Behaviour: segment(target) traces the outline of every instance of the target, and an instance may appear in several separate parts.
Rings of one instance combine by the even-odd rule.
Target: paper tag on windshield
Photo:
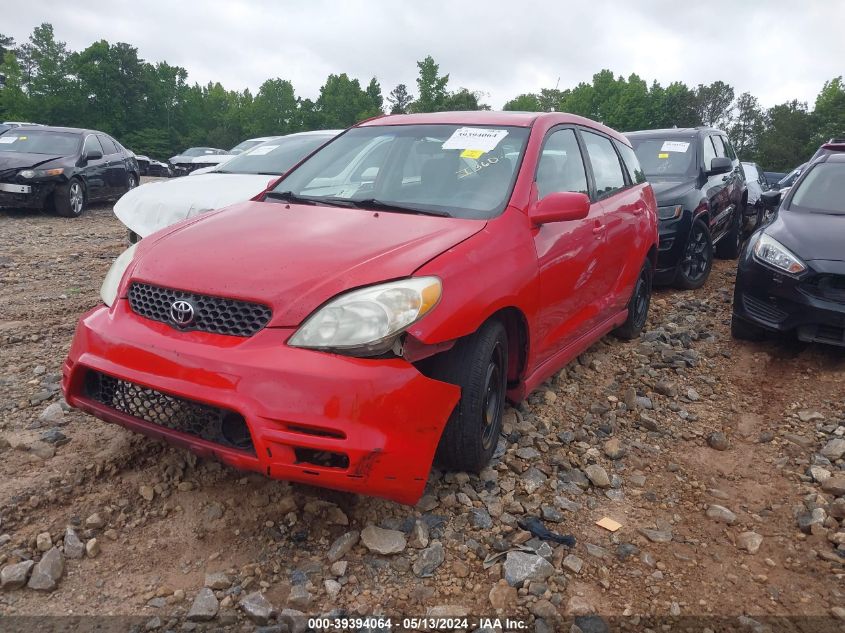
[[[469,127],[463,127],[456,130],[442,145],[442,149],[447,150],[472,150],[484,152],[489,152],[493,150],[503,138],[507,137],[508,131],[499,129],[488,129]]]
[[[688,150],[690,143],[686,142],[669,141],[665,141],[662,146],[660,152],[685,152]]]
[[[460,157],[464,158],[477,159],[481,157],[485,152],[481,150],[476,150],[466,149],[460,153]]]
[[[0,137],[0,144],[9,144],[13,143],[18,140],[18,137],[13,136],[9,137],[5,136],[1,136],[3,137]]]
[[[279,147],[278,145],[268,145],[264,146],[260,146],[255,148],[247,153],[250,155],[265,155],[271,153],[275,149]]]

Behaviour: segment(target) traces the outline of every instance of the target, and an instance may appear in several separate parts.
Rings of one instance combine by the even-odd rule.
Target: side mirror
[[[572,192],[555,192],[549,194],[537,202],[529,212],[529,216],[532,222],[536,226],[549,223],[579,220],[587,217],[590,209],[590,200],[588,196],[582,193]]]
[[[91,150],[87,152],[85,157],[86,161],[97,160],[101,159],[104,156],[100,150]]]
[[[770,190],[762,193],[761,198],[763,204],[766,209],[772,210],[776,210],[780,203],[782,195],[781,190]]]
[[[727,157],[716,157],[712,159],[708,175],[715,175],[728,173],[733,170],[733,165],[731,159]]]

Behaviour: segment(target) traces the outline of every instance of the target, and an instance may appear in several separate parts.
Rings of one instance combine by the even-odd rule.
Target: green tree
[[[404,114],[409,111],[409,107],[412,103],[414,99],[413,95],[408,93],[406,84],[398,84],[388,95],[387,100],[391,105],[390,114]]]
[[[15,53],[16,51],[14,38],[5,35],[0,32],[0,60],[4,59],[7,52]]]
[[[26,96],[22,88],[22,72],[15,55],[11,52],[6,52],[0,65],[0,76],[4,77],[4,83],[0,92],[0,120],[26,120],[29,110]]]
[[[730,108],[734,98],[734,89],[729,85],[721,81],[716,81],[708,85],[700,85],[695,89],[696,109],[699,118],[703,124],[708,126],[725,127],[730,115]]]
[[[370,98],[372,106],[373,116],[379,114],[383,114],[383,106],[384,100],[381,92],[381,88],[380,84],[375,77],[373,77],[366,88],[366,93]]]
[[[767,127],[759,139],[757,160],[766,170],[787,171],[805,162],[814,150],[809,141],[812,137],[812,120],[805,103],[795,100],[771,107],[767,113]]]
[[[417,81],[419,92],[419,97],[411,106],[412,112],[436,112],[445,110],[447,95],[446,87],[449,80],[449,74],[439,76],[439,66],[429,54],[424,60],[417,62],[419,73]]]
[[[447,95],[443,104],[444,111],[465,111],[490,110],[490,106],[479,102],[483,95],[480,93],[471,91],[466,88],[462,88],[456,92]]]
[[[278,78],[267,80],[261,85],[252,105],[252,122],[248,129],[250,135],[261,136],[292,133],[300,130],[300,119],[298,115],[298,104],[292,83],[287,80]]]
[[[540,97],[537,94],[531,93],[524,93],[505,103],[502,110],[509,111],[538,112],[544,111],[541,105]]]
[[[68,75],[68,51],[65,43],[55,39],[53,27],[49,23],[44,23],[34,29],[27,42],[19,47],[19,54],[23,71],[23,83],[30,100],[31,117],[39,122],[51,123],[55,120],[61,120],[67,113],[68,94],[70,87]]]
[[[832,138],[845,138],[845,88],[842,75],[825,83],[815,102],[815,106],[812,117],[815,130],[811,143],[816,146]]]
[[[358,80],[349,78],[344,72],[339,75],[330,74],[325,83],[321,88],[319,97],[316,102],[316,107],[321,125],[326,128],[345,128],[354,124],[361,120],[377,115],[380,111],[376,107],[367,91],[362,89]]]
[[[747,92],[738,97],[734,106],[734,114],[730,124],[727,129],[728,134],[741,158],[751,158],[756,156],[758,143],[765,128],[765,115],[756,97]]]

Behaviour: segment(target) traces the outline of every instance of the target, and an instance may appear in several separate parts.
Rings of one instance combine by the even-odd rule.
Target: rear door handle
[[[633,208],[633,215],[641,215],[643,212],[643,208],[638,206]]]

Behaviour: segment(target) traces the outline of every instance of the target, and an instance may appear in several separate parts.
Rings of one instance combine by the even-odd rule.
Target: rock
[[[483,508],[474,508],[470,510],[471,523],[475,527],[484,530],[492,528],[493,522],[489,512]]]
[[[60,425],[64,423],[64,412],[60,403],[56,402],[47,406],[41,413],[38,418],[38,420],[42,426],[51,425]]]
[[[49,532],[42,532],[37,535],[36,540],[36,547],[39,552],[46,552],[51,549],[53,545],[51,536]]]
[[[722,451],[728,450],[730,445],[728,440],[724,433],[720,432],[714,432],[709,434],[707,438],[708,445],[715,450]]]
[[[283,631],[287,630],[290,633],[305,633],[308,628],[307,626],[308,620],[306,614],[300,611],[294,609],[284,608],[278,614],[278,619],[280,624],[287,628],[282,628]]]
[[[728,524],[732,524],[736,522],[737,516],[730,510],[720,505],[713,504],[709,506],[705,513],[707,517],[715,521]]]
[[[530,610],[535,617],[549,620],[558,617],[558,610],[549,600],[541,599],[531,605]]]
[[[405,536],[401,531],[385,529],[372,525],[368,525],[361,533],[361,539],[364,545],[371,551],[379,554],[386,555],[395,554],[404,551],[407,544]]]
[[[72,559],[80,559],[84,557],[85,553],[85,546],[79,538],[75,531],[71,527],[67,527],[65,532],[64,541],[64,552],[66,557]]]
[[[606,621],[601,617],[596,615],[587,615],[575,617],[570,633],[610,633],[610,628]]]
[[[431,546],[421,551],[417,560],[413,565],[412,569],[415,575],[421,578],[430,577],[433,573],[445,560],[445,553],[442,544],[438,542],[434,542]]]
[[[601,466],[597,464],[592,464],[583,469],[587,477],[593,485],[599,488],[606,488],[610,487],[610,479],[605,469]]]
[[[630,543],[620,543],[617,547],[617,554],[618,558],[622,561],[626,560],[632,556],[636,556],[641,551],[634,544]]]
[[[513,587],[521,587],[526,581],[542,581],[554,574],[554,567],[544,558],[536,554],[515,551],[507,553],[504,565],[504,579]]]
[[[824,419],[823,415],[816,411],[806,410],[798,410],[798,416],[801,422],[806,423],[815,421],[819,421]]]
[[[342,558],[359,542],[360,536],[359,532],[353,530],[342,535],[335,540],[330,547],[327,554],[327,558],[329,562],[334,563]]]
[[[62,554],[58,549],[54,547],[47,552],[38,563],[34,566],[27,586],[32,589],[43,591],[52,591],[56,589],[64,570],[64,558]]]
[[[324,587],[326,592],[330,599],[335,599],[338,595],[342,589],[342,585],[337,581],[333,579],[324,580]]]
[[[654,390],[658,393],[667,397],[674,398],[677,394],[677,388],[675,384],[664,380],[662,380],[657,382],[654,386]]]
[[[86,553],[89,558],[95,558],[100,553],[101,549],[98,541],[95,537],[86,542]]]
[[[753,531],[748,531],[740,534],[737,538],[737,546],[742,549],[744,549],[751,554],[756,554],[758,551],[763,541],[763,536]]]
[[[204,586],[213,590],[221,590],[228,589],[232,584],[231,580],[226,573],[220,572],[210,573],[206,574],[205,579]]]
[[[348,565],[348,561],[339,561],[332,564],[330,568],[331,573],[336,577],[340,577],[345,576]]]
[[[155,496],[155,490],[151,486],[145,485],[141,485],[139,488],[139,495],[145,500],[149,502],[153,500]]]
[[[43,442],[57,446],[61,446],[70,442],[69,438],[57,428],[53,427],[41,434],[40,439]]]
[[[5,566],[0,571],[0,590],[11,590],[23,587],[26,583],[30,573],[35,564],[34,561],[26,560],[19,563]]]
[[[603,446],[603,451],[607,457],[613,460],[617,460],[621,458],[625,455],[626,451],[625,447],[621,443],[619,439],[614,437],[606,441]]]
[[[569,554],[563,559],[562,564],[563,566],[571,571],[576,574],[580,573],[580,571],[583,565],[583,560],[577,556],[573,554]]]
[[[510,611],[515,607],[517,602],[518,592],[516,588],[510,586],[505,580],[501,580],[489,591],[489,601],[494,610]]]
[[[673,534],[671,530],[661,530],[644,528],[640,528],[639,532],[649,540],[654,543],[666,543],[671,542],[673,538]]]
[[[253,592],[242,598],[239,603],[239,607],[252,622],[260,626],[266,625],[276,612],[271,603],[259,592]]]
[[[831,472],[825,468],[815,465],[808,468],[808,473],[813,479],[816,483],[821,483],[830,478]]]
[[[845,473],[840,472],[833,475],[821,483],[821,487],[823,491],[834,495],[838,497],[845,495]]]
[[[219,609],[219,603],[213,591],[207,587],[203,587],[197,594],[186,616],[189,621],[198,622],[210,621],[216,617]]]
[[[105,526],[105,521],[99,513],[94,513],[88,517],[85,521],[85,526],[90,529],[100,529]]]
[[[287,604],[289,607],[300,610],[307,610],[310,605],[313,597],[304,585],[294,585],[291,589],[288,597]]]
[[[565,610],[567,616],[584,616],[593,614],[595,611],[595,607],[584,597],[573,595],[568,601]]]
[[[430,512],[436,508],[439,504],[439,503],[435,495],[427,494],[422,496],[416,506],[416,508],[422,512]]]
[[[535,467],[532,467],[523,473],[520,479],[521,484],[528,494],[532,494],[544,485],[548,478],[544,473]]]
[[[845,439],[841,438],[836,438],[829,440],[821,450],[820,453],[829,460],[833,462],[841,458],[845,455]]]

